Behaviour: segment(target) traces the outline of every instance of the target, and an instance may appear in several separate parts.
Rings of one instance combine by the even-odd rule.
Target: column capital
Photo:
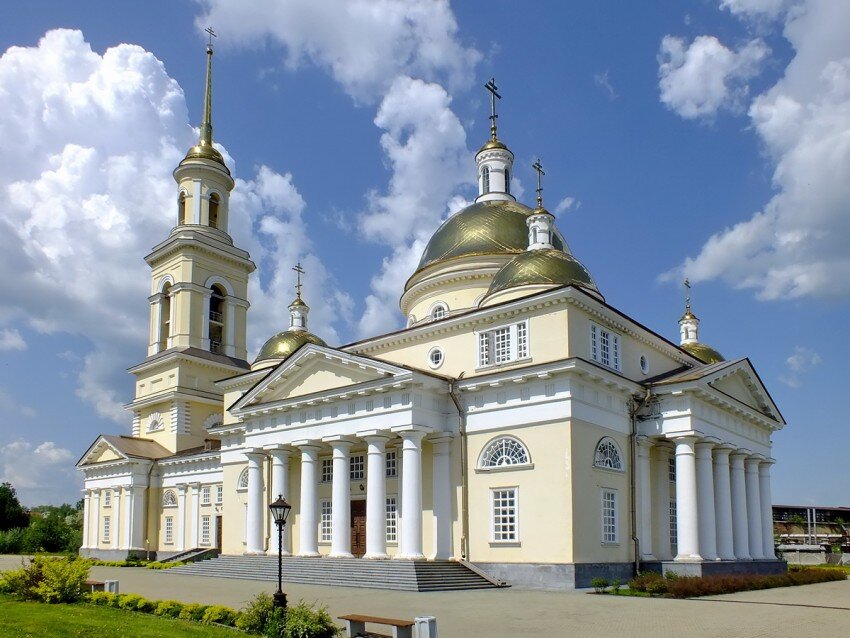
[[[262,448],[256,447],[258,448],[248,448],[242,453],[251,461],[253,456],[255,461],[257,457],[265,457],[266,453]]]
[[[759,470],[765,472],[770,472],[770,467],[776,463],[776,459],[768,457],[761,461],[759,465]]]
[[[764,455],[756,453],[757,454],[753,454],[748,457],[747,461],[760,463],[766,461],[767,459]]]
[[[322,442],[330,445],[335,450],[340,449],[345,451],[355,444],[355,439],[342,435],[331,435],[333,436],[323,437]]]
[[[291,454],[294,450],[293,446],[286,444],[272,444],[272,445],[263,446],[263,450],[267,453],[271,455],[277,454],[278,456],[287,455]]]
[[[736,448],[732,445],[724,442],[720,442],[719,444],[715,445],[714,450],[715,455],[720,456],[724,456],[728,457]]]
[[[737,448],[731,452],[730,456],[734,458],[738,458],[739,457],[743,459],[752,455],[752,451],[744,448]]]
[[[364,440],[368,443],[376,442],[377,443],[382,441],[386,444],[392,437],[392,434],[387,430],[372,429],[357,432],[356,435],[359,438]]]
[[[180,483],[175,485],[179,493],[184,494],[185,494],[186,491],[188,486],[187,483]]]
[[[448,443],[455,438],[454,434],[450,432],[443,431],[429,434],[425,437],[427,441],[432,444]]]
[[[321,441],[317,439],[304,439],[302,440],[293,441],[292,445],[297,448],[303,452],[306,451],[311,452],[309,451],[317,452],[321,449],[322,445]]]
[[[638,435],[636,438],[636,443],[639,450],[644,450],[648,451],[655,447],[655,442],[649,437],[645,435]]]
[[[422,430],[406,430],[397,433],[401,436],[404,443],[411,442],[417,445],[421,445],[422,440],[427,434],[427,432]]]

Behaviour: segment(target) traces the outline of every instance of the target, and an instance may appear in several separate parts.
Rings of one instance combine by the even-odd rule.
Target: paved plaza
[[[421,593],[285,584],[284,588],[291,602],[302,600],[326,604],[333,616],[356,613],[412,619],[416,615],[436,615],[441,638],[470,637],[503,638],[522,636],[607,636],[669,638],[696,637],[760,638],[812,636],[850,636],[850,585],[849,581],[837,582],[736,594],[693,600],[650,599],[591,595],[585,592],[545,592],[514,589]],[[132,592],[154,599],[175,599],[187,602],[216,603],[238,608],[257,593],[274,589],[274,584],[256,581],[187,576],[139,568],[118,568],[96,567],[92,569],[92,578],[119,580],[122,593]],[[0,557],[0,570],[18,566],[19,557]]]

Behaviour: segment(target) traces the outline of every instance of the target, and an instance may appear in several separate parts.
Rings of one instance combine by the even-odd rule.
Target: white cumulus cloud
[[[9,482],[15,487],[22,504],[29,506],[45,504],[75,503],[79,499],[82,480],[74,466],[75,456],[68,450],[60,447],[50,440],[37,445],[23,439],[18,439],[4,445],[0,445],[0,482]]]
[[[777,194],[749,219],[719,231],[708,239],[697,256],[689,258],[665,277],[677,280],[685,273],[694,281],[720,279],[737,288],[752,288],[761,299],[783,299],[804,297],[839,298],[850,296],[850,178],[850,40],[847,36],[847,26],[850,22],[850,3],[811,0],[787,16],[783,32],[795,51],[782,77],[774,86],[754,99],[748,111],[749,118],[775,168],[772,177]]]
[[[659,53],[659,83],[662,102],[670,109],[686,119],[714,116],[720,109],[741,110],[749,90],[747,82],[758,73],[762,63],[769,53],[768,47],[759,39],[749,41],[737,51],[727,48],[714,36],[699,36],[689,44],[681,38],[668,35],[663,38]]]
[[[720,7],[729,11],[735,15],[751,18],[768,18],[772,19],[778,17],[795,4],[796,0],[721,0]]]
[[[27,344],[17,329],[2,329],[0,332],[0,351],[14,351],[12,350],[22,351],[27,349]]]
[[[175,221],[176,187],[170,173],[196,139],[182,90],[155,55],[131,44],[120,44],[101,53],[94,52],[78,30],[50,30],[35,47],[12,47],[0,57],[0,94],[4,107],[0,117],[0,136],[4,148],[0,160],[0,271],[16,275],[0,279],[0,315],[5,323],[24,322],[43,334],[65,332],[87,337],[93,348],[84,354],[76,393],[104,416],[128,424],[128,415],[120,406],[130,399],[131,386],[124,371],[129,364],[145,357],[150,273],[141,257],[166,236]],[[261,167],[255,176],[239,180],[229,219],[238,243],[250,250],[261,271],[251,283],[251,325],[266,336],[285,327],[285,312],[275,304],[284,293],[283,281],[291,281],[290,265],[299,259],[309,263],[315,275],[311,285],[324,286],[327,275],[311,256],[309,241],[300,242],[298,251],[285,245],[280,230],[305,238],[301,216],[304,205],[289,177]],[[318,311],[316,321],[333,340],[332,305],[326,312]],[[331,284],[329,297],[337,298]]]
[[[801,377],[822,362],[822,360],[819,354],[812,349],[799,346],[796,346],[793,353],[786,360],[787,373],[779,378],[788,386],[797,389],[801,384]]]

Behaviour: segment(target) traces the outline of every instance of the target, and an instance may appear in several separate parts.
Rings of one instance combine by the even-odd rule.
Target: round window
[[[434,347],[429,351],[428,355],[428,359],[430,367],[434,369],[440,367],[443,362],[444,358],[443,350],[439,347]]]
[[[646,374],[649,372],[649,364],[647,359],[646,356],[641,356],[640,359],[640,367],[643,373]]]

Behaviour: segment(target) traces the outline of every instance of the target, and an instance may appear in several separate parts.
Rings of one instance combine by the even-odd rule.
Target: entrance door
[[[351,542],[352,544],[351,551],[354,556],[359,557],[364,556],[366,549],[366,500],[351,500]]]
[[[220,552],[222,545],[222,516],[216,516],[215,519],[216,528],[215,531],[215,546]]]

